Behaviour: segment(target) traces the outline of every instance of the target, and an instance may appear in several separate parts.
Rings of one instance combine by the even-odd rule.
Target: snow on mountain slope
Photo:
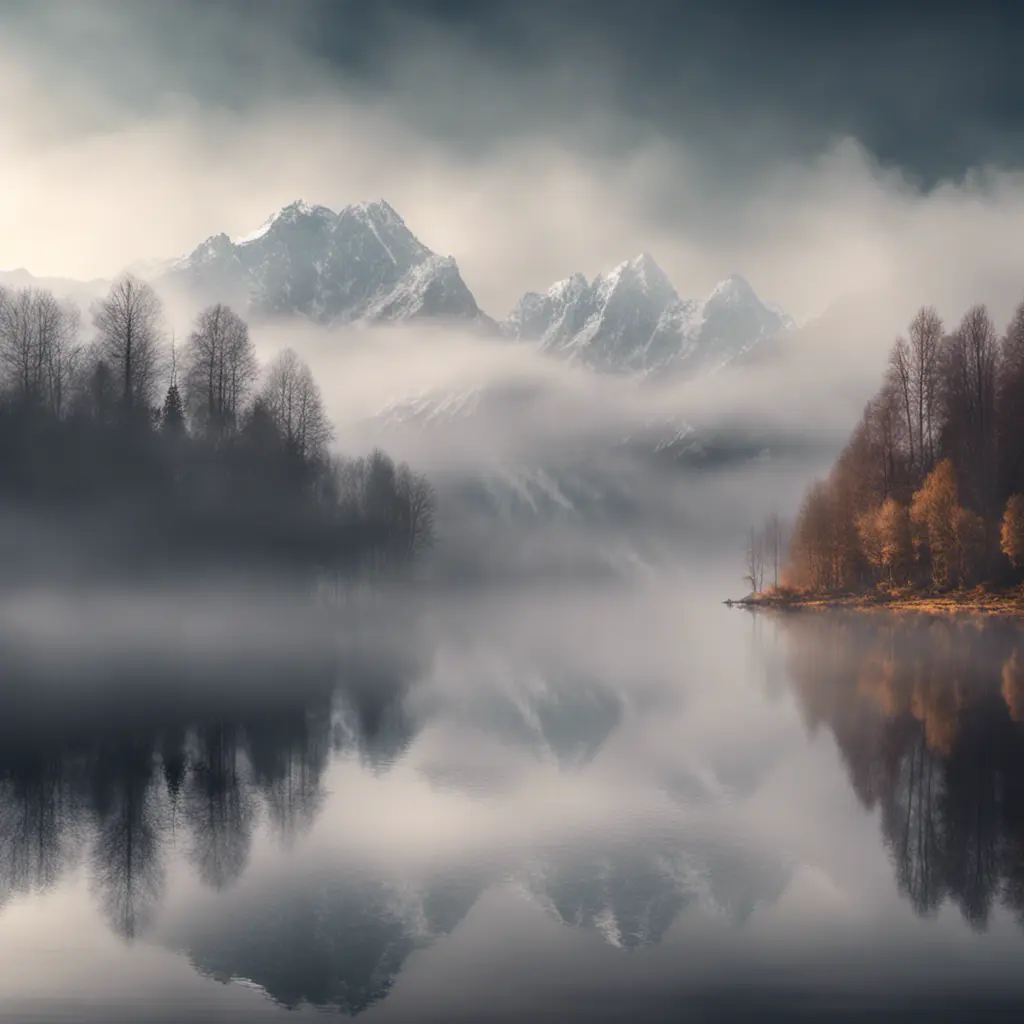
[[[523,892],[560,922],[568,926],[594,932],[615,948],[632,951],[661,942],[680,915],[689,908],[699,908],[703,913],[738,924],[746,921],[758,906],[776,902],[792,879],[795,866],[784,857],[772,857],[756,860],[721,837],[671,839],[651,839],[641,848],[619,843],[602,850],[563,850],[534,864],[516,879]]]
[[[527,293],[500,328],[507,337],[538,342],[544,351],[605,372],[647,374],[668,371],[690,375],[714,371],[762,341],[794,326],[791,319],[775,307],[762,302],[743,278],[734,274],[719,284],[703,302],[681,298],[651,255],[645,253],[588,282],[580,273],[553,285],[546,294]]]
[[[300,201],[288,205],[252,233],[233,241],[225,234],[213,235],[164,273],[162,281],[208,300],[220,299],[242,305],[253,315],[266,317],[299,314],[319,323],[381,322],[426,317],[488,323],[461,277],[454,258],[438,256],[420,242],[390,205],[382,201],[350,205],[336,213],[325,206],[312,206]]]

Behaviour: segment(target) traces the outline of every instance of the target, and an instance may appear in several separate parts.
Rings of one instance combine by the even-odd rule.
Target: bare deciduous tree
[[[948,342],[946,375],[946,424],[948,447],[962,473],[966,502],[985,516],[995,513],[995,404],[998,358],[996,331],[986,308],[977,304],[969,310]]]
[[[333,436],[333,429],[324,411],[320,392],[309,368],[290,348],[278,356],[268,368],[260,396],[283,439],[303,458],[315,460],[322,459]]]
[[[944,331],[943,322],[933,307],[921,307],[909,326],[909,343],[911,366],[912,396],[916,418],[917,449],[919,457],[915,485],[933,466],[937,455],[939,416],[941,354]]]
[[[209,436],[218,437],[235,426],[259,371],[255,350],[245,322],[229,307],[219,303],[204,309],[197,318],[186,347],[184,381],[188,406],[200,429]]]
[[[128,408],[152,406],[160,370],[160,351],[163,311],[161,302],[152,286],[126,273],[114,283],[109,292],[94,308],[93,320],[100,352],[118,379],[122,404]]]
[[[21,402],[43,404],[58,418],[63,416],[72,379],[80,352],[78,310],[73,304],[59,302],[51,292],[27,287],[16,292],[0,294],[0,361],[7,390]]]
[[[83,348],[81,341],[81,311],[72,301],[61,303],[61,315],[59,331],[46,351],[47,396],[51,411],[58,418],[63,418],[68,409],[82,362]]]
[[[426,479],[413,473],[407,465],[398,468],[396,476],[396,488],[402,511],[403,542],[408,555],[415,555],[432,542],[434,534],[435,514],[435,494],[433,488]]]
[[[908,448],[908,464],[913,474],[917,463],[915,441],[915,427],[916,419],[914,413],[913,378],[911,350],[905,339],[901,337],[896,342],[891,352],[889,374],[891,383],[898,400],[905,429],[904,435]]]
[[[752,593],[756,594],[761,592],[763,588],[763,582],[765,559],[765,541],[764,534],[755,528],[751,528],[747,543],[746,556],[746,574],[744,578],[750,585]]]

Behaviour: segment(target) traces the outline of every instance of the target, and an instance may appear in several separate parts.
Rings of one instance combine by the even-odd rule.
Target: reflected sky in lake
[[[0,694],[0,1017],[13,1020],[254,1019],[333,1012],[374,1020],[623,1020],[732,1019],[854,1018],[885,1008],[896,1019],[1014,1019],[1024,984],[1024,632],[1014,626],[865,615],[754,615],[715,604],[689,579],[598,586],[375,597],[340,610],[205,590],[172,616],[162,596],[87,594],[92,628],[70,639],[52,600],[27,634],[25,605],[8,622]],[[102,611],[130,607],[134,636],[145,621],[150,642],[126,643],[123,617]]]

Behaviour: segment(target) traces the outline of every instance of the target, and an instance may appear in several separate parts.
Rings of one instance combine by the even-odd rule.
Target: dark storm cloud
[[[66,0],[48,3],[9,3],[0,13],[8,28],[50,53],[63,53],[107,82],[123,101],[144,107],[170,94],[241,108],[270,95],[297,95],[325,76],[355,93],[389,99],[422,131],[477,152],[521,134],[552,133],[591,152],[617,153],[649,134],[690,143],[722,174],[741,181],[776,160],[813,156],[843,137],[855,137],[882,163],[900,166],[923,187],[980,165],[1020,163],[1024,156],[1024,108],[1019,99],[1024,78],[1014,42],[1024,35],[1024,6],[1013,2],[935,3],[903,2],[813,3],[796,0],[635,1],[597,0],[373,0],[247,0]]]
[[[540,290],[578,270],[590,277],[645,249],[653,253],[685,296],[699,297],[730,272],[741,271],[760,294],[799,318],[816,314],[838,296],[883,286],[902,293],[900,306],[945,300],[944,315],[958,316],[971,300],[996,302],[1000,319],[1019,298],[1019,241],[1024,219],[1024,173],[998,173],[1024,150],[1009,97],[1020,94],[1009,50],[1024,7],[768,2],[446,2],[281,0],[0,0],[0,265],[54,277],[107,278],[140,258],[181,255],[212,233],[246,234],[296,197],[333,206],[384,196],[431,249],[453,254],[482,308],[502,317],[527,289]]]
[[[927,184],[983,163],[1018,162],[1024,154],[1024,113],[1019,98],[1024,81],[1015,43],[1024,33],[1024,7],[1012,2],[943,3],[894,2],[812,3],[801,0],[736,0],[657,2],[510,0],[486,3],[447,2],[360,5],[321,3],[307,5],[318,31],[312,48],[344,70],[380,84],[409,44],[411,25],[504,73],[525,78],[562,69],[554,110],[560,116],[598,104],[608,106],[633,127],[702,142],[738,174],[771,156],[810,154],[845,136],[854,136],[884,163],[900,165]],[[455,122],[473,99],[440,106]],[[545,120],[545,109],[519,110],[528,129],[531,119]],[[487,120],[471,109],[468,123],[476,130]],[[489,122],[498,134],[511,126],[500,118]],[[424,107],[432,102],[430,80],[424,82]]]

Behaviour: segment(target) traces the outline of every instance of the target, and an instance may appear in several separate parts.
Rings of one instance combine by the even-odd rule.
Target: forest
[[[378,450],[362,458],[341,458],[329,450],[334,433],[310,368],[290,349],[261,367],[246,322],[228,306],[215,303],[199,313],[181,347],[168,334],[163,304],[150,284],[124,274],[88,312],[92,331],[85,334],[81,309],[43,289],[0,290],[0,508],[9,522],[2,543],[5,573],[35,571],[47,555],[110,568],[225,564],[348,573],[407,567],[433,537],[435,501],[429,482]],[[26,522],[37,532],[38,544],[26,544]]]
[[[981,585],[1010,587],[1019,582],[1024,568],[1024,302],[1001,335],[984,305],[972,306],[951,331],[932,307],[921,308],[891,350],[882,387],[866,406],[861,419],[828,476],[810,486],[792,529],[784,584],[797,590],[830,593],[910,590],[944,591]]]

